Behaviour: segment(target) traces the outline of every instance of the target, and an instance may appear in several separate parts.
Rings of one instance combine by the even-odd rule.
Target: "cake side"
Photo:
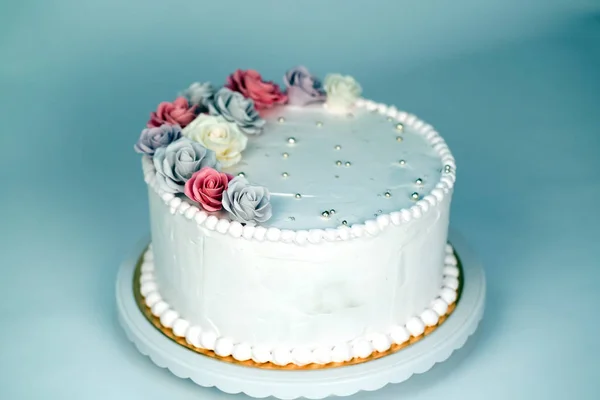
[[[383,332],[373,332],[356,338],[349,342],[341,342],[332,346],[320,345],[309,347],[271,347],[257,345],[253,346],[246,342],[240,342],[226,336],[217,336],[212,330],[203,330],[199,325],[193,325],[168,303],[164,300],[155,280],[155,274],[153,250],[149,248],[143,256],[140,268],[141,275],[136,274],[134,288],[144,298],[140,304],[142,310],[153,324],[163,333],[177,342],[201,354],[252,367],[293,369],[306,366],[311,369],[355,364],[387,355],[397,351],[421,339],[447,318],[454,308],[461,285],[459,280],[460,268],[451,246],[447,244],[444,265],[442,286],[436,298],[420,314],[409,319],[405,325],[396,325]]]
[[[329,346],[356,338],[369,333],[387,331],[390,326],[400,325],[428,306],[439,290],[444,262],[444,248],[447,236],[450,196],[446,198],[423,216],[399,225],[392,225],[374,238],[368,235],[352,241],[327,241],[316,244],[308,243],[301,245],[276,241],[236,238],[201,225],[176,211],[174,216],[159,197],[150,190],[151,222],[156,281],[165,299],[190,322],[216,334],[252,344],[270,347]]]

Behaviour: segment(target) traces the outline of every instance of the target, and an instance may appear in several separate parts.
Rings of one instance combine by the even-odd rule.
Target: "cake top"
[[[445,143],[433,128],[410,114],[360,98],[361,88],[352,77],[335,74],[327,76],[323,84],[303,67],[296,67],[284,75],[285,89],[263,79],[256,71],[237,71],[229,76],[224,87],[216,91],[211,84],[194,83],[172,103],[164,102],[153,112],[135,147],[136,151],[145,154],[154,170],[156,191],[176,196],[219,220],[237,221],[241,225],[270,227],[285,231],[320,229],[330,231],[347,227],[375,224],[381,227],[395,213],[397,218],[409,218],[433,206],[454,183],[454,161]]]
[[[278,107],[265,115],[266,122],[262,135],[250,137],[241,162],[225,170],[242,174],[249,180],[266,187],[270,190],[273,215],[265,225],[286,229],[334,228],[343,224],[351,225],[411,206],[420,198],[432,190],[441,177],[442,163],[441,159],[423,137],[392,118],[361,108],[354,108],[351,112],[340,115],[331,113],[321,104],[304,107]]]

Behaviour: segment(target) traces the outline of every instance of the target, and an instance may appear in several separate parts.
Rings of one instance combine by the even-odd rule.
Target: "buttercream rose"
[[[272,217],[272,210],[270,202],[270,193],[265,187],[259,186],[253,186],[243,177],[238,176],[229,182],[227,190],[223,193],[222,204],[224,209],[228,211],[233,220],[251,225],[265,222]]]
[[[173,125],[179,125],[184,127],[190,123],[196,116],[196,106],[189,104],[186,98],[182,97],[178,97],[173,103],[167,102],[161,102],[156,111],[151,113],[150,119],[147,124],[147,127],[158,127],[166,123]]]
[[[325,94],[323,90],[322,85],[319,79],[310,74],[307,68],[303,66],[298,66],[288,71],[284,77],[284,82],[287,88],[288,102],[289,104],[303,106],[312,103],[322,101],[325,99]]]
[[[153,159],[154,166],[156,170],[156,181],[162,190],[172,193],[183,193],[185,190],[185,184],[191,177],[194,173],[204,167],[219,168],[219,164],[217,160],[214,152],[206,148],[199,143],[193,141],[186,138],[181,138],[165,147],[161,147],[156,150]]]
[[[234,91],[239,92],[244,96],[253,100],[257,110],[269,108],[277,104],[285,104],[287,101],[287,97],[274,82],[268,81],[263,81],[261,75],[255,70],[237,70],[227,78],[226,87]]]
[[[201,83],[195,82],[190,85],[186,90],[182,91],[180,95],[186,98],[189,104],[198,106],[201,112],[208,109],[208,105],[211,101],[215,93],[215,89],[210,82]]]
[[[216,153],[216,157],[223,167],[229,167],[239,162],[242,156],[242,151],[246,148],[247,142],[247,138],[240,130],[236,124],[228,122],[221,116],[217,116],[201,114],[186,127],[182,131],[184,136],[202,145]]]
[[[179,125],[164,124],[159,127],[145,128],[147,129],[142,130],[140,137],[134,147],[136,152],[153,156],[157,149],[168,145],[172,142],[179,139],[181,136],[181,129]]]
[[[238,126],[240,130],[247,134],[260,134],[265,123],[265,120],[261,118],[255,108],[253,100],[245,97],[240,92],[235,92],[227,88],[221,88],[214,96],[213,100],[209,105],[209,112],[213,115],[219,115],[229,122],[233,122]]]
[[[201,205],[206,211],[213,212],[222,209],[222,201],[223,193],[228,187],[229,181],[233,178],[232,176],[209,167],[205,167],[194,173],[185,185],[185,193],[187,197]]]
[[[329,108],[333,111],[344,111],[355,103],[354,102],[360,97],[362,89],[353,77],[349,76],[343,76],[339,74],[331,74],[326,77],[324,83],[324,89],[327,96],[326,101]]]

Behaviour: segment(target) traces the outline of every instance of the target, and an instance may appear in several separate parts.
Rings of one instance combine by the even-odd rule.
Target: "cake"
[[[304,67],[296,67],[285,73],[283,88],[253,70],[236,70],[219,89],[208,83],[194,83],[171,102],[159,103],[134,147],[142,156],[143,171],[148,190],[152,241],[142,257],[136,281],[142,306],[163,332],[197,353],[257,367],[292,368],[342,365],[384,355],[406,346],[436,327],[454,307],[459,289],[459,270],[453,249],[447,241],[451,198],[455,179],[455,162],[446,144],[433,127],[409,113],[361,97],[362,88],[351,76],[328,74],[322,82]]]

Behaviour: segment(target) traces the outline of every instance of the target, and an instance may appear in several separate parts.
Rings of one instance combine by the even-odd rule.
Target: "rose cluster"
[[[267,221],[271,216],[270,194],[266,188],[252,185],[242,177],[235,178],[220,170],[238,164],[248,143],[247,135],[256,135],[261,133],[266,123],[260,113],[270,108],[286,104],[301,106],[326,101],[332,112],[352,106],[360,94],[360,86],[350,77],[332,74],[326,78],[324,85],[303,66],[297,66],[284,74],[285,90],[281,89],[276,83],[264,80],[256,70],[237,70],[226,79],[225,85],[217,90],[209,83],[193,83],[172,102],[161,102],[151,115],[135,146],[135,150],[152,158],[156,173],[157,184],[165,191],[172,193],[183,193],[208,212],[215,212],[224,208],[234,220],[248,224]]]

